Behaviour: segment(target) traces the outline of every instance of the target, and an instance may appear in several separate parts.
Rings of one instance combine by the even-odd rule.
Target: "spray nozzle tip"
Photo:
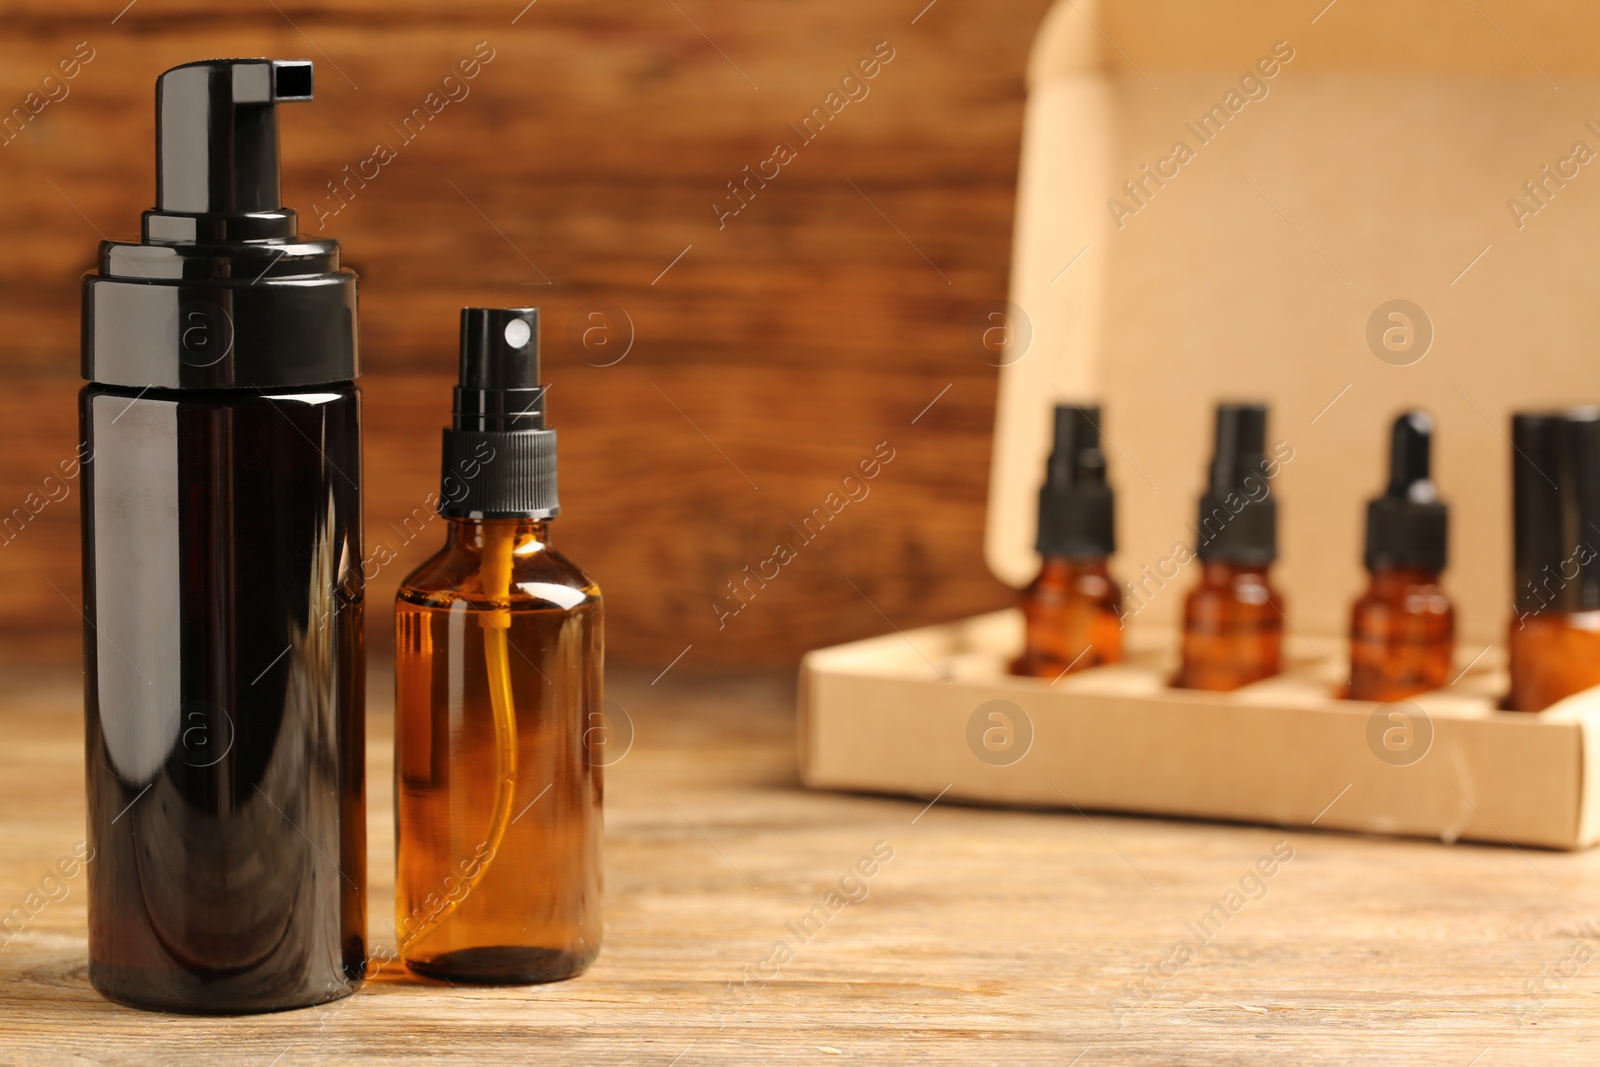
[[[1220,403],[1216,408],[1215,448],[1210,474],[1210,491],[1219,495],[1238,488],[1247,476],[1258,472],[1265,455],[1267,406],[1258,402]]]
[[[164,79],[178,71],[217,64],[222,65],[231,81],[231,102],[235,105],[264,105],[285,102],[307,101],[313,99],[313,66],[309,60],[224,60],[175,68],[163,75]]]
[[[1049,468],[1051,482],[1064,483],[1094,482],[1103,484],[1106,479],[1105,459],[1100,447],[1101,408],[1097,405],[1060,404],[1055,407],[1054,439]]]
[[[506,431],[544,428],[544,389],[540,383],[538,308],[464,308],[461,313],[460,376],[456,394],[456,427]]]
[[[1049,457],[1045,482],[1040,491],[1036,548],[1044,557],[1103,558],[1114,552],[1113,494],[1107,482],[1106,460],[1100,449],[1101,408],[1097,405],[1060,404],[1055,407],[1053,448]]]
[[[301,60],[292,61],[273,61],[272,66],[272,98],[277,101],[304,101],[313,99],[313,67],[311,61]]]
[[[463,388],[480,389],[538,388],[539,383],[538,308],[464,308],[461,314],[460,383]]]

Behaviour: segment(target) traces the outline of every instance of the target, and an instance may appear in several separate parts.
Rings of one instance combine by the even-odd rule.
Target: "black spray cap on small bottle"
[[[1600,609],[1600,408],[1588,407],[1558,411],[1516,413],[1512,421],[1514,570],[1516,606],[1520,612],[1554,611],[1571,612]]]
[[[1208,487],[1200,499],[1195,552],[1201,560],[1262,567],[1276,559],[1276,503],[1267,478],[1267,462],[1265,452],[1267,407],[1259,403],[1222,403],[1216,409],[1215,449],[1209,471]]]
[[[1063,404],[1055,408],[1053,448],[1048,460],[1046,480],[1039,494],[1037,551],[1043,556],[1079,559],[1102,559],[1114,552],[1114,495],[1107,482],[1105,457],[1100,448],[1100,407]]]
[[[357,376],[356,275],[341,267],[337,241],[298,237],[296,213],[282,206],[277,104],[312,99],[312,64],[305,60],[223,59],[184,64],[162,73],[156,84],[156,206],[144,213],[140,242],[106,241],[100,245],[98,268],[83,277],[82,375],[93,382],[136,388],[284,388],[348,381]]]
[[[1369,570],[1384,567],[1402,567],[1441,571],[1447,565],[1448,507],[1440,500],[1431,476],[1431,446],[1434,423],[1428,412],[1410,411],[1398,416],[1392,426],[1389,481],[1385,492],[1368,503],[1364,563]]]
[[[545,427],[545,387],[540,384],[538,308],[495,309],[466,307],[461,314],[459,381],[454,391],[452,426],[444,430],[439,513],[448,517],[549,519],[559,513],[556,479],[556,432]]]

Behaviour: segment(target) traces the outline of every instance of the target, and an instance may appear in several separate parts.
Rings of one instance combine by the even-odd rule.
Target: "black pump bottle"
[[[83,507],[90,982],[107,997],[135,1006],[196,1013],[241,1013],[302,1007],[350,994],[365,968],[364,682],[360,448],[355,275],[341,267],[337,241],[301,239],[279,192],[277,103],[311,99],[311,63],[238,58],[186,64],[157,80],[157,197],[138,242],[105,241],[83,287],[81,430],[84,456]]]

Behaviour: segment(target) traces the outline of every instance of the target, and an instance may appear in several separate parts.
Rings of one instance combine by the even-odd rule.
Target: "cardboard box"
[[[1284,674],[1227,695],[1171,690],[1172,634],[1144,632],[1124,664],[1067,675],[1054,683],[1004,675],[1004,663],[1021,646],[1021,613],[1006,611],[951,624],[884,636],[811,653],[802,666],[800,730],[803,778],[812,787],[896,793],[1038,807],[1169,815],[1578,849],[1600,838],[1600,805],[1595,786],[1600,700],[1592,690],[1535,716],[1494,710],[1506,678],[1491,652],[1450,688],[1390,706],[1338,699],[1339,677],[1321,657],[1344,650],[1288,641]]]
[[[1036,574],[1035,511],[1054,403],[1099,400],[1119,517],[1113,573],[1127,584],[1129,662],[1043,682],[1004,673],[1021,644],[1020,616],[1012,611],[812,652],[801,665],[801,774],[809,785],[1048,807],[1099,809],[1581,849],[1600,837],[1595,741],[1600,691],[1584,692],[1537,716],[1494,710],[1505,688],[1500,651],[1510,616],[1510,411],[1600,400],[1600,302],[1595,299],[1600,180],[1572,161],[1580,143],[1600,156],[1600,128],[1554,105],[1555,98],[1600,99],[1573,40],[1600,31],[1600,13],[1563,1],[1518,26],[1522,61],[1468,7],[1429,0],[1402,8],[1355,0],[1309,14],[1258,1],[1200,5],[1061,0],[1043,25],[1032,59],[1007,330],[1012,345],[993,354],[1001,376],[985,559],[997,577],[1019,587]],[[1272,488],[1279,502],[1281,559],[1274,572],[1292,620],[1284,675],[1223,696],[1168,689],[1178,612],[1195,570],[1171,564],[1176,545],[1191,544],[1216,399],[1263,398],[1271,404],[1270,440],[1293,450]],[[1339,635],[1364,578],[1359,566],[1364,502],[1382,489],[1389,423],[1398,411],[1421,406],[1438,419],[1434,476],[1453,511],[1448,588],[1457,607],[1459,680],[1447,689],[1387,707],[1334,697],[1348,658]]]

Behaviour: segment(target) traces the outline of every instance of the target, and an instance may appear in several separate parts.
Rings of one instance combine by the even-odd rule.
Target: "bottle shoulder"
[[[138,398],[141,402],[210,407],[268,406],[290,404],[318,408],[347,403],[359,404],[363,391],[354,379],[348,379],[317,384],[261,388],[214,388],[136,387],[88,381],[79,390],[80,399],[85,402],[101,397],[129,399]]]
[[[557,550],[545,544],[537,550],[514,555],[510,578],[512,610],[574,610],[603,603],[599,586],[586,572]],[[505,592],[485,589],[481,553],[462,546],[446,545],[416,568],[401,582],[396,601],[427,607],[446,607],[463,601],[476,608],[505,607]]]
[[[1285,603],[1285,597],[1273,582],[1267,568],[1246,568],[1212,564],[1203,569],[1199,580],[1187,595],[1186,602],[1192,610],[1204,605],[1236,605],[1259,609],[1271,609],[1281,613]]]
[[[1354,604],[1353,611],[1359,615],[1380,616],[1432,615],[1437,616],[1453,615],[1453,604],[1442,585],[1438,572],[1406,570],[1381,570],[1372,573],[1365,588]]]
[[[1230,591],[1248,588],[1265,590],[1276,596],[1278,592],[1270,567],[1246,566],[1214,562],[1203,564],[1196,587],[1198,589]]]
[[[1047,558],[1038,574],[1023,591],[1024,600],[1042,603],[1058,603],[1073,600],[1087,600],[1120,605],[1121,596],[1119,587],[1107,568],[1104,560],[1080,561],[1055,558]]]

